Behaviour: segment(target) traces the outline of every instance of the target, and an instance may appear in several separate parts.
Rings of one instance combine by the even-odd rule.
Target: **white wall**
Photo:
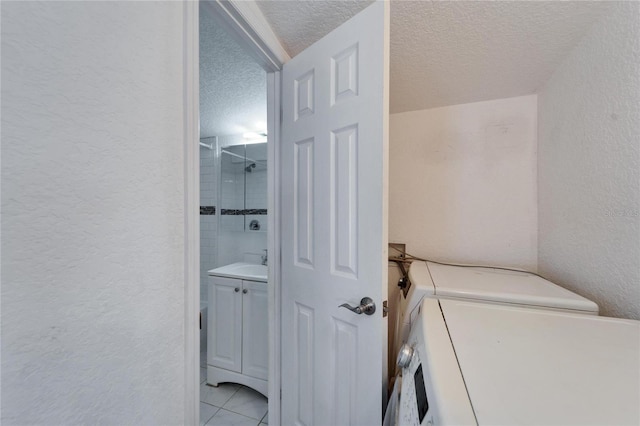
[[[541,271],[555,281],[597,302],[603,314],[622,317],[640,319],[640,34],[640,4],[636,2],[614,2],[612,12],[597,23],[556,71],[539,93],[539,265]]]
[[[184,312],[183,219],[184,189],[182,85],[182,5],[178,2],[42,2],[2,2],[2,176],[2,424],[182,424],[184,420]]]
[[[418,256],[448,261],[512,266],[535,270],[537,266],[536,163],[536,95],[458,105],[390,115],[390,174],[389,241],[407,243],[407,251]]]

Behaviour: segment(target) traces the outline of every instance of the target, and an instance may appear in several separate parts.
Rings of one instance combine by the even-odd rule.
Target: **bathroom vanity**
[[[253,388],[267,397],[268,357],[268,303],[267,270],[266,266],[241,262],[208,271],[208,325],[207,348],[207,383],[215,386],[223,382],[238,383]]]

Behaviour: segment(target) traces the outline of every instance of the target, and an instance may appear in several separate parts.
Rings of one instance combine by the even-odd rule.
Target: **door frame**
[[[280,94],[280,69],[290,58],[280,43],[255,2],[239,0],[209,0],[207,4],[231,34],[263,67],[267,73],[267,122],[268,144],[268,182],[268,232],[269,270],[268,274],[269,290],[269,372],[268,399],[269,419],[272,424],[280,424],[280,379],[281,375],[280,346],[280,224],[279,216],[280,198],[279,180]],[[199,425],[200,350],[196,350],[199,346],[200,277],[199,172],[199,1],[185,0],[183,4],[183,49],[184,185],[184,298],[185,363],[184,368],[185,402],[184,425]]]

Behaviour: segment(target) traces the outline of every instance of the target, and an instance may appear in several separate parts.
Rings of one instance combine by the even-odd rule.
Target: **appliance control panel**
[[[402,371],[402,383],[400,403],[398,421],[400,425],[416,426],[433,425],[433,417],[429,411],[429,403],[426,389],[420,350],[420,345],[413,339],[407,344],[413,349],[409,364]]]

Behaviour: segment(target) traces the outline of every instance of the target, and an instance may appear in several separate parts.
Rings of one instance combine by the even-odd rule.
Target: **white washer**
[[[417,315],[418,307],[425,297],[445,299],[458,299],[550,310],[557,310],[585,314],[598,315],[598,307],[596,303],[531,273],[488,268],[451,266],[421,261],[416,261],[411,264],[408,274],[411,285],[406,297],[402,296],[399,304],[394,346],[394,353],[406,341],[413,321]]]
[[[404,367],[396,425],[640,425],[640,321],[627,320],[455,300],[425,299],[404,350]]]

